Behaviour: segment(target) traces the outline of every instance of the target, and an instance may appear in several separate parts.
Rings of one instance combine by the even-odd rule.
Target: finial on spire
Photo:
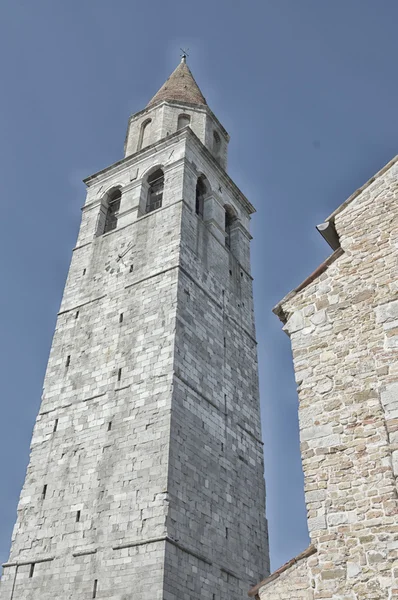
[[[188,52],[189,48],[186,50],[185,50],[182,48],[179,49],[182,51],[181,59],[181,63],[186,63],[186,58],[189,56]]]

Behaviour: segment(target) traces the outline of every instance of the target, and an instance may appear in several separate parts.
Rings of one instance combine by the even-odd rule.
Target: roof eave
[[[331,214],[326,220],[334,222],[335,217],[340,213],[367,188],[373,183],[381,176],[385,174],[394,164],[398,162],[398,155],[397,155],[392,159],[381,169],[372,177],[352,194],[336,209]]]
[[[302,283],[287,294],[282,299],[272,310],[284,324],[286,323],[287,317],[284,311],[284,305],[295,296],[303,290],[325,272],[332,263],[345,253],[341,247],[336,250],[311,273]]]
[[[297,287],[290,292],[273,308],[273,312],[279,317],[282,322],[286,323],[286,316],[284,312],[283,307],[287,302],[311,283],[318,277],[338,258],[344,253],[341,247],[339,247],[308,277]],[[334,225],[336,216],[339,214],[361,194],[365,190],[388,171],[392,166],[398,162],[398,155],[397,155],[392,159],[381,169],[363,185],[352,194],[336,209],[331,214],[324,222]]]
[[[260,596],[258,594],[261,588],[265,586],[279,578],[281,574],[282,574],[290,568],[295,565],[300,561],[311,556],[317,552],[317,549],[311,544],[310,546],[298,555],[287,562],[274,572],[263,580],[258,584],[250,589],[247,596],[256,598]]]

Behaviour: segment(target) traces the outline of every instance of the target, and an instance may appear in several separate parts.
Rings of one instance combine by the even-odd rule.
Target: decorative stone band
[[[129,385],[127,385],[120,387],[114,389],[115,392],[117,392],[125,390],[131,387],[130,383]]]
[[[87,305],[100,300],[106,297],[108,295],[104,294],[106,295],[103,295],[87,301],[83,303],[81,303],[70,308],[65,309],[59,312],[57,316],[70,312]]]
[[[171,538],[167,535],[163,535],[155,538],[151,538],[143,540],[128,542],[112,547],[114,551],[161,542],[165,542],[169,543],[182,551],[211,566],[214,564],[209,558]],[[58,557],[52,556],[50,557],[32,557],[30,560],[14,561],[2,564],[2,568],[12,567],[16,567],[52,561]],[[85,549],[71,553],[74,558],[97,553],[97,548],[92,548],[90,549]],[[235,573],[223,566],[219,566],[220,570],[234,577],[235,579],[240,580],[240,577]]]
[[[234,578],[239,580],[239,577],[233,572],[225,567],[221,567],[220,570],[221,571],[225,573],[230,576],[234,577]]]
[[[82,399],[82,402],[86,402],[91,401],[104,396],[106,395],[106,392],[102,392],[104,393],[101,393],[85,398]]]
[[[212,561],[209,560],[209,559],[202,555],[190,549],[189,549],[178,542],[172,539],[167,536],[166,541],[173,545],[184,552],[189,554],[202,561],[209,565],[212,565]]]
[[[117,546],[113,546],[113,550],[121,550],[127,548],[140,546],[164,541],[174,546],[180,550],[211,566],[213,563],[210,559],[196,551],[180,543],[179,541],[175,540],[167,535],[166,535],[133,542],[127,542]],[[225,572],[237,579],[241,578],[235,573],[223,566],[219,566],[220,570]]]
[[[126,542],[122,544],[115,546],[113,546],[112,550],[121,550],[127,548],[150,544],[165,541],[168,539],[167,536],[158,536],[160,537],[145,539],[147,540],[141,540],[129,542]]]
[[[211,561],[206,557],[188,548],[177,541],[173,539],[166,535],[158,537],[133,542],[129,542],[113,547],[113,550],[119,550],[127,548],[150,544],[165,541],[173,545],[183,551],[206,563],[207,564],[212,565],[212,561]]]
[[[49,562],[55,560],[56,556],[51,556],[53,557],[48,557],[38,558],[36,557],[29,560],[14,561],[6,563],[3,563],[2,567],[4,568],[16,566],[18,567],[21,566],[29,565],[33,563],[37,564],[38,563]]]
[[[88,549],[73,553],[72,555],[73,557],[77,557],[89,555],[97,553],[97,549],[95,548],[93,549]]]
[[[249,590],[248,594],[250,598],[251,597],[259,598],[259,592],[261,588],[277,579],[283,573],[303,559],[307,558],[317,552],[316,548],[311,544],[307,549],[283,565],[273,573],[258,584]]]

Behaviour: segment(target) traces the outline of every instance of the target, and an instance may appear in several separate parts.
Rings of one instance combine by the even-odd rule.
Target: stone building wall
[[[190,117],[189,126],[205,147],[213,154],[214,132],[218,134],[220,141],[220,149],[217,159],[225,171],[227,167],[227,159],[229,135],[212,112],[207,106],[188,105],[184,103],[165,101],[154,106],[146,108],[130,118],[127,130],[124,148],[126,158],[139,150],[142,126],[147,122],[151,120],[146,146],[156,143],[177,131],[178,117],[183,114]]]
[[[316,551],[307,567],[314,600],[391,600],[398,597],[398,503],[397,498],[398,396],[398,163],[395,159],[339,208],[331,217],[340,239],[341,248],[308,280],[284,299],[276,309],[291,340],[296,380],[298,386],[300,434],[309,534]],[[291,576],[288,570],[278,585],[280,594],[274,597],[273,586],[265,580],[256,592],[261,599],[302,597],[291,593]]]
[[[317,559],[312,556],[316,551],[314,547],[311,546],[297,557],[288,562],[267,578],[266,582],[262,582],[256,586],[250,591],[250,595],[260,599],[275,600],[314,600],[314,583],[311,579],[311,566],[316,564]]]
[[[204,558],[195,565],[202,577],[195,577],[190,598],[212,598],[214,592],[217,600],[238,600],[245,597],[249,588],[258,578],[259,574],[269,572],[264,487],[262,483],[264,466],[260,424],[256,345],[253,318],[252,281],[250,273],[245,272],[231,252],[209,232],[205,223],[194,213],[194,206],[184,202],[183,209],[174,373],[175,381],[171,427],[171,436],[174,442],[170,449],[170,500],[175,509],[170,517],[170,534]],[[211,181],[215,175],[203,159],[197,166],[199,172],[206,172]],[[186,188],[194,187],[197,178],[189,171]],[[165,587],[174,570],[167,567],[165,573]],[[166,548],[166,565],[170,554],[175,554],[175,548]],[[223,584],[217,584],[221,576]],[[232,201],[238,206],[237,198]]]
[[[178,279],[181,203],[174,202],[180,195],[182,176],[167,184],[168,193],[162,209],[102,236],[95,236],[97,215],[103,190],[129,180],[130,163],[103,174],[90,190],[77,245],[74,251],[48,363],[41,406],[32,438],[30,462],[20,500],[9,561],[2,576],[0,597],[9,600],[49,600],[54,598],[93,597],[95,581],[98,597],[119,599],[133,586],[140,599],[162,598],[168,511],[167,481],[170,437],[170,419]],[[30,578],[31,564],[35,570]]]
[[[134,596],[142,600],[242,600],[250,586],[268,572],[268,551],[264,507],[265,502],[250,264],[242,265],[225,246],[223,203],[233,206],[243,231],[247,231],[251,206],[189,128],[184,129],[87,179],[88,191],[48,363],[40,412],[34,429],[29,466],[20,499],[9,561],[4,567],[0,590],[1,600],[45,600],[94,597],[121,600]],[[163,207],[143,216],[139,209],[147,173],[160,165],[165,171]],[[122,193],[117,229],[99,236],[98,221],[105,195],[119,187]],[[206,199],[212,218],[202,222],[195,213],[196,180],[200,173],[207,173],[213,193]],[[247,262],[249,232],[242,239]]]

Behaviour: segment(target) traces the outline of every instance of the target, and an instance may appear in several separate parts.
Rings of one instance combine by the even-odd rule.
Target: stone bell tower
[[[40,600],[98,598],[118,600],[242,600],[251,586],[269,572],[256,350],[249,248],[249,221],[254,208],[226,173],[228,134],[209,108],[184,59],[144,110],[130,117],[123,159],[86,179],[87,197],[56,327],[44,385],[42,403],[33,434],[30,461],[20,499],[9,561],[4,565],[1,600]]]

